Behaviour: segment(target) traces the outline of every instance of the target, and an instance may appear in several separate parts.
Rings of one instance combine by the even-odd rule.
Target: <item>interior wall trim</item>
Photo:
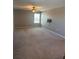
[[[49,32],[54,33],[61,37],[65,39],[65,36],[62,35],[51,30],[47,28],[46,28]]]

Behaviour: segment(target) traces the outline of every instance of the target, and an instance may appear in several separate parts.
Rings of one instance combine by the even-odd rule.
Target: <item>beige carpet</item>
[[[64,38],[61,37],[56,34],[55,33],[43,28],[30,28],[26,29],[16,29],[14,32],[14,42],[13,46],[14,44],[13,50],[14,48],[14,58],[12,59],[63,59],[65,48],[65,44],[64,40],[65,42]]]

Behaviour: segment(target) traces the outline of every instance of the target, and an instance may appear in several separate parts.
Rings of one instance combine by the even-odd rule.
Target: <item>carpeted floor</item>
[[[61,37],[56,34],[55,33],[48,30],[44,28],[30,28],[26,29],[16,29],[14,32],[14,38],[13,43],[14,41],[13,46],[14,44],[13,48],[14,52],[13,50],[14,54],[14,58],[12,59],[63,59],[64,54],[65,50],[65,42],[64,38]]]

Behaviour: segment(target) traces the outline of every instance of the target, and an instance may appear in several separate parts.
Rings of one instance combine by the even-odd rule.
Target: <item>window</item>
[[[34,16],[34,23],[40,23],[40,13],[35,13]]]

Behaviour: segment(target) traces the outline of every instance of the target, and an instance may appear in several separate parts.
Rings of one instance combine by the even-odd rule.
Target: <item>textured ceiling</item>
[[[23,9],[30,10],[34,4],[34,6],[37,6],[37,9],[43,11],[44,10],[56,8],[65,6],[65,0],[14,0],[14,8],[17,9]]]

